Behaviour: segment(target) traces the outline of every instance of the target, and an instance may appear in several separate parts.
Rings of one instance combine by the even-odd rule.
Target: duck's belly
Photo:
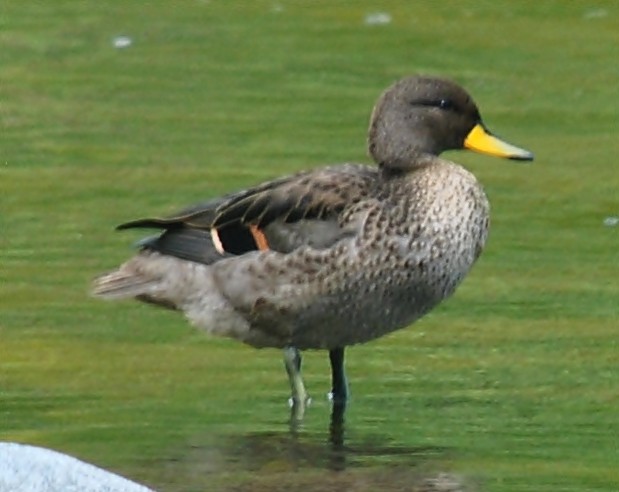
[[[294,302],[287,308],[271,311],[272,316],[265,316],[253,323],[245,342],[255,346],[282,346],[291,345],[301,349],[328,349],[366,342],[407,326],[428,312],[444,299],[451,295],[470,269],[479,253],[481,238],[469,238],[476,240],[448,245],[434,241],[421,242],[422,247],[407,245],[398,249],[397,241],[377,246],[362,262],[356,263],[349,260],[344,264],[334,267],[331,273],[311,286],[300,286],[297,296],[293,289],[293,296],[300,300],[306,297],[308,302]],[[308,295],[308,289],[314,289],[314,293]]]
[[[444,299],[451,295],[466,273],[462,271],[436,275],[424,275],[419,272],[412,273],[411,277],[401,270],[385,279],[378,275],[371,279],[365,278],[353,279],[348,288],[335,295],[323,298],[299,314],[292,333],[292,345],[302,349],[328,349],[370,341],[398,329],[404,328],[428,312]]]
[[[431,298],[421,293],[402,299],[381,297],[381,302],[365,299],[365,305],[359,307],[357,299],[344,297],[339,300],[336,305],[325,305],[321,303],[315,308],[301,316],[292,338],[292,345],[301,349],[329,349],[367,342],[398,329],[404,328],[433,308],[441,299]]]

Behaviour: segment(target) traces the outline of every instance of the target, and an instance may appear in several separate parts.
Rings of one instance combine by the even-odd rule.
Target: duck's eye
[[[439,108],[445,110],[456,110],[457,108],[455,104],[452,100],[448,99],[431,99],[429,100],[420,100],[412,101],[410,105],[417,106],[422,106]]]
[[[442,109],[448,110],[455,109],[455,105],[454,104],[451,100],[447,99],[442,99],[437,102],[437,106]]]

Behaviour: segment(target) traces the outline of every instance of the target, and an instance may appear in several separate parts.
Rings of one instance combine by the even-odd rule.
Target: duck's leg
[[[332,389],[329,397],[334,404],[345,404],[349,397],[349,393],[347,380],[344,367],[344,347],[329,350],[329,354],[332,376]]]
[[[309,396],[305,388],[301,374],[301,355],[299,350],[294,347],[286,347],[284,350],[284,361],[291,388],[291,399],[292,415],[293,419],[299,420],[303,418],[306,404],[309,403]]]

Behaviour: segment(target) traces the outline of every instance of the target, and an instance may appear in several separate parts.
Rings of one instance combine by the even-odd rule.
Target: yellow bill
[[[517,160],[533,160],[534,157],[532,153],[526,150],[510,144],[500,139],[493,135],[479,122],[469,133],[464,142],[464,147],[477,152],[494,156]]]

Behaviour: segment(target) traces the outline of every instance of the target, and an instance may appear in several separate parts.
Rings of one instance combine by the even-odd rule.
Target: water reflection
[[[413,466],[419,465],[421,462],[440,457],[448,452],[447,448],[426,446],[412,447],[390,442],[387,438],[374,436],[353,444],[346,442],[346,403],[333,403],[331,412],[326,442],[317,441],[315,436],[303,432],[303,424],[291,417],[290,424],[290,432],[288,436],[280,435],[280,439],[288,440],[292,447],[297,448],[296,456],[302,455],[306,465],[325,468],[335,471],[342,471],[350,467],[371,466],[373,461],[377,462]],[[261,434],[262,438],[267,438],[267,434]],[[273,433],[270,438],[276,437]]]
[[[331,446],[332,459],[330,463],[332,470],[340,471],[346,469],[346,452],[344,435],[345,433],[345,417],[346,403],[344,402],[333,402],[329,428],[329,442]]]
[[[330,469],[336,471],[340,471],[346,469],[346,453],[345,440],[344,436],[345,432],[345,418],[346,402],[333,402],[329,424],[328,443],[330,445],[323,449],[325,457],[325,466]],[[298,418],[298,413],[293,405],[290,417],[290,439],[298,446],[304,446],[302,438],[303,420]]]
[[[201,436],[185,453],[167,464],[168,477],[173,474],[175,483],[180,479],[188,488],[175,488],[165,484],[159,484],[160,490],[233,490],[239,492],[247,490],[327,491],[336,490],[367,491],[415,490],[453,492],[465,490],[460,479],[444,473],[441,464],[452,454],[448,448],[421,446],[406,446],[385,436],[373,436],[359,437],[356,432],[353,441],[347,435],[345,405],[333,405],[326,432],[309,432],[295,419],[291,419],[289,429],[276,432],[256,432],[239,435]]]

